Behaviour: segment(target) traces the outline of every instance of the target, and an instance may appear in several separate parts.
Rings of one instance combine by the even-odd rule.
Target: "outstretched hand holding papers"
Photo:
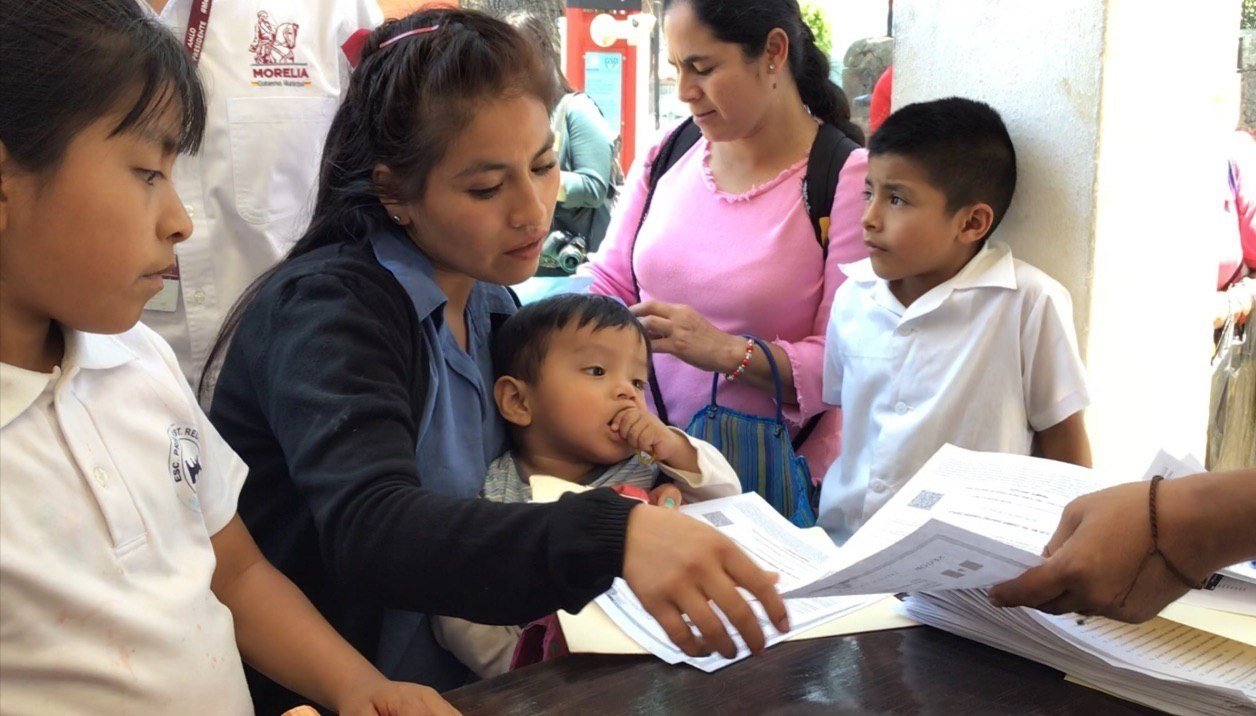
[[[1107,487],[1111,483],[1092,470],[1029,457],[970,452],[946,445],[845,546],[831,573],[803,588],[786,593],[785,597],[860,593],[864,589],[898,588],[913,593],[906,603],[909,614],[925,623],[1055,667],[1116,695],[1175,713],[1248,713],[1256,711],[1256,649],[1250,643],[1252,618],[1240,613],[1251,606],[1251,589],[1232,584],[1210,600],[1234,611],[1222,613],[1184,605],[1172,611],[1190,617],[1178,623],[1162,617],[1143,624],[1126,624],[1101,618],[1080,619],[1075,615],[1052,616],[1027,608],[999,609],[990,605],[983,588],[1017,576],[1028,567],[1042,563],[1039,552],[1052,536],[1064,507],[1076,497]],[[1199,593],[1183,601],[1200,601]]]
[[[1111,482],[1092,470],[1031,457],[973,452],[946,445],[839,550],[816,530],[798,530],[752,494],[684,506],[681,510],[720,529],[762,566],[779,572],[795,634],[871,603],[884,610],[884,593],[912,592],[906,603],[907,613],[920,621],[1049,665],[1114,694],[1175,713],[1236,713],[1256,711],[1256,617],[1250,616],[1254,591],[1249,585],[1221,581],[1222,592],[1185,598],[1165,611],[1166,617],[1133,626],[1100,618],[1080,620],[1075,615],[1051,616],[1027,608],[999,609],[990,604],[983,589],[1015,577],[1043,561],[1039,553],[1053,534],[1065,506],[1076,497],[1108,487]],[[670,663],[685,662],[711,672],[749,655],[743,645],[736,659],[686,657],[676,649],[618,579],[615,586],[574,620],[597,614],[603,627],[609,620],[641,645]],[[573,617],[560,615],[570,640],[579,642]],[[764,624],[769,646],[788,637],[772,631]],[[538,478],[533,487],[538,500],[545,491]]]
[[[748,494],[682,506],[679,510],[720,529],[762,567],[781,573],[780,590],[823,574],[823,567],[838,551],[821,529],[800,530],[785,520],[757,495]],[[611,589],[576,615],[559,612],[559,619],[570,649],[574,652],[611,653],[651,653],[669,663],[687,663],[706,671],[713,671],[750,656],[748,650],[738,641],[739,654],[730,660],[717,655],[690,658],[673,645],[661,628],[641,606],[623,580],[616,580]],[[769,646],[782,641],[917,626],[917,622],[903,615],[897,600],[885,593],[832,599],[791,600],[787,603],[792,631],[779,635],[756,609]],[[557,499],[562,493],[584,489],[569,482],[545,477],[532,477],[533,500],[546,503]]]
[[[947,444],[911,480],[845,544],[827,576],[782,594],[787,598],[848,595],[872,592],[926,592],[985,587],[1013,578],[1042,562],[1040,551],[1050,537],[1065,505],[1075,497],[1108,486],[1093,471],[1072,465],[1010,455],[971,452]]]

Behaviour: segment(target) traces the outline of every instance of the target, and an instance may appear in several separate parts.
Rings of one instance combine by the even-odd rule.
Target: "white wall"
[[[1206,422],[1212,330],[1209,319],[1217,273],[1216,233],[1222,231],[1220,208],[1226,172],[1221,146],[1237,120],[1236,67],[1239,3],[1235,0],[1195,0],[1182,13],[1149,12],[1146,3],[1135,0],[1111,0],[1108,14],[1100,122],[1100,139],[1088,367],[1094,382],[1095,406],[1090,415],[1100,465],[1146,460],[1161,443],[1179,452],[1190,450],[1202,458]],[[1116,440],[1100,442],[1108,434]]]
[[[1014,203],[996,235],[1012,245],[1017,256],[1048,271],[1072,292],[1080,333],[1085,333],[1094,220],[1095,166],[1098,150],[1100,72],[1099,59],[1102,53],[1104,4],[1093,0],[1060,0],[1052,3],[1016,2],[1015,12],[1007,12],[1010,2],[959,0],[908,0],[896,3],[897,44],[895,53],[894,106],[955,95],[986,101],[1000,112],[1015,142],[1018,155],[1018,181]]]
[[[1047,271],[1071,291],[1081,348],[1090,374],[1094,404],[1087,414],[1097,467],[1131,478],[1138,476],[1159,446],[1202,456],[1208,392],[1209,304],[1216,268],[1203,217],[1215,215],[1218,182],[1224,179],[1224,165],[1204,137],[1222,137],[1230,114],[1239,5],[1231,0],[1195,0],[1186,11],[1166,12],[1186,4],[1125,0],[900,0],[894,4],[896,36],[894,106],[952,95],[983,99],[1001,112],[1017,145],[1019,178],[1014,204],[997,235],[1012,244],[1017,255]]]

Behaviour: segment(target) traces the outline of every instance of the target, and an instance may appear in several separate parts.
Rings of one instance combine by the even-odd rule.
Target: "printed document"
[[[932,457],[911,480],[846,543],[829,574],[810,584],[784,593],[786,597],[810,597],[860,594],[869,592],[928,591],[984,587],[1006,581],[1041,563],[1040,552],[1055,530],[1064,506],[1076,497],[1108,486],[1094,471],[1067,464],[1008,455],[972,452],[948,444]]]
[[[749,493],[682,506],[679,511],[714,526],[735,542],[759,566],[780,574],[777,588],[783,590],[804,584],[821,574],[824,565],[836,557],[838,550],[821,530],[801,530],[788,522],[757,494]],[[715,654],[704,657],[690,657],[675,646],[658,623],[646,611],[622,579],[616,579],[611,589],[594,601],[617,626],[643,647],[668,663],[687,663],[710,673],[747,657],[751,654],[740,636],[718,609],[711,606],[738,647],[738,654],[731,659]],[[803,632],[882,600],[885,594],[867,594],[851,597],[791,600],[786,603],[792,631],[785,633],[776,632],[757,600],[743,590],[770,646],[786,639],[791,634]]]

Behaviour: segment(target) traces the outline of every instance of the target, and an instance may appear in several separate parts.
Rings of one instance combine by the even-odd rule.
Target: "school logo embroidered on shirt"
[[[267,10],[258,11],[252,40],[248,51],[253,54],[252,80],[251,84],[258,87],[279,86],[301,87],[311,85],[310,77],[306,63],[297,62],[297,46],[300,24],[293,22],[283,22],[276,25],[271,19]]]
[[[170,447],[169,468],[181,501],[191,509],[200,510],[199,500],[197,496],[197,486],[202,469],[199,436],[198,430],[192,426],[175,424],[169,427]]]

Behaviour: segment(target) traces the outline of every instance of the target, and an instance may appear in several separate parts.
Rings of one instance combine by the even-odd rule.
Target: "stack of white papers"
[[[1067,672],[1081,682],[1120,697],[1172,713],[1191,714],[1252,713],[1256,708],[1256,648],[1162,618],[1135,626],[1101,618],[1081,618],[1076,615],[1051,616],[1029,609],[998,609],[990,606],[983,591],[964,590],[934,594],[915,594],[907,599],[909,613],[928,624]]]
[[[820,529],[801,530],[787,521],[757,494],[751,493],[682,506],[680,511],[713,525],[735,542],[756,563],[779,574],[778,588],[782,591],[803,585],[823,573],[824,566],[837,557],[838,550]],[[660,626],[646,611],[622,579],[616,579],[611,589],[594,601],[618,627],[649,652],[671,664],[687,663],[709,673],[748,657],[751,652],[718,609],[714,611],[724,622],[739,650],[735,657],[729,659],[716,654],[704,657],[690,657],[675,646]],[[882,600],[886,594],[873,594],[790,600],[788,606],[791,630],[784,633],[776,632],[758,602],[748,592],[742,591],[758,618],[769,646]]]
[[[801,585],[825,572],[822,567],[837,555],[837,549],[821,528],[800,529],[789,523],[755,493],[685,505],[679,511],[717,527],[762,567],[781,574],[778,589]],[[557,613],[569,647],[575,653],[653,654],[671,664],[686,663],[710,672],[746,658],[750,652],[733,628],[727,629],[740,650],[735,658],[726,659],[718,655],[697,658],[689,657],[675,647],[657,622],[647,613],[623,580],[616,579],[611,589],[577,614]],[[899,601],[887,593],[846,597],[790,600],[786,603],[792,630],[781,635],[770,625],[752,594],[741,592],[759,617],[759,623],[769,643],[919,626],[918,622],[906,616]],[[534,476],[530,479],[535,502],[554,502],[565,492],[580,492],[587,488],[552,477]]]
[[[1182,608],[1209,625],[1207,630],[1162,618],[1138,626],[1100,618],[1081,619],[1075,615],[1052,616],[1028,609],[998,609],[989,605],[984,588],[1006,580],[1043,561],[1038,554],[1055,529],[1064,506],[1074,498],[1110,484],[1092,470],[1028,457],[969,452],[947,445],[844,546],[830,574],[786,595],[808,597],[857,594],[864,590],[900,590],[914,593],[906,602],[908,614],[928,624],[1063,670],[1082,682],[1124,698],[1175,713],[1256,712],[1256,647],[1242,635],[1251,633],[1254,586],[1242,581],[1222,581],[1210,594],[1194,593]]]
[[[756,495],[750,494],[683,506],[682,512],[713,525],[738,544],[756,563],[781,575],[777,586],[786,598],[794,635],[884,599],[886,594],[912,593],[905,603],[908,617],[1060,669],[1081,683],[1175,714],[1256,712],[1256,570],[1249,562],[1226,569],[1210,591],[1191,592],[1147,624],[1129,625],[1102,618],[1048,615],[1029,609],[1000,609],[990,606],[985,590],[1042,563],[1041,550],[1055,531],[1064,508],[1074,498],[1118,483],[1086,468],[1030,457],[972,452],[948,445],[943,448],[839,550],[819,529],[801,530],[786,521]],[[687,657],[675,646],[620,579],[595,602],[616,626],[648,651],[671,663],[688,663],[710,672],[749,656],[743,642],[735,659]],[[1201,470],[1162,453],[1148,472],[1173,477]],[[791,636],[777,634],[752,599],[770,646]]]

